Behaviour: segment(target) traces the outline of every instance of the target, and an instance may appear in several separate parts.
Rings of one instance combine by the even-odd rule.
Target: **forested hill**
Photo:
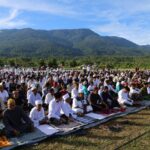
[[[150,46],[140,46],[130,41],[123,38],[110,36],[101,36],[98,34],[89,29],[75,29],[53,30],[36,30],[28,28],[24,29],[16,29],[0,30],[0,56],[5,56],[9,57],[14,56],[28,57],[33,56],[47,57],[50,56],[85,56],[96,55],[104,56],[102,55],[127,56],[137,56],[146,55],[150,53]]]

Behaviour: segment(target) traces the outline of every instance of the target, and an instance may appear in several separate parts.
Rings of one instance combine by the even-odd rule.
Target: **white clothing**
[[[36,107],[35,107],[31,109],[29,117],[30,117],[33,122],[35,127],[38,126],[39,126],[39,121],[40,121],[45,118],[45,115],[43,107],[42,107],[40,111],[38,111]]]
[[[60,119],[61,113],[61,109],[62,111],[63,112],[65,113],[66,112],[63,104],[63,101],[56,102],[56,100],[54,99],[50,101],[48,111],[48,118],[53,118]]]
[[[127,92],[126,94],[123,90],[123,89],[119,91],[118,96],[118,102],[121,104],[126,104],[133,105],[133,100],[130,99]]]
[[[86,100],[82,100],[78,101],[75,97],[73,100],[72,109],[74,111],[77,113],[79,112],[83,113],[84,112],[83,109],[83,105],[86,105],[87,103],[87,101]],[[87,107],[87,112],[93,111],[92,110],[92,108],[89,104]]]
[[[73,111],[70,105],[71,104],[69,104],[65,101],[63,102],[64,108],[64,110],[67,117],[71,116],[70,115],[74,118],[78,117],[77,116],[75,112],[76,111]]]
[[[130,90],[129,95],[131,96],[133,94],[140,94],[140,89],[135,88],[131,87]]]
[[[78,95],[78,89],[74,88],[73,88],[71,92],[71,97],[72,99],[77,97]]]
[[[48,105],[53,98],[54,100],[54,96],[50,93],[48,93],[45,98],[45,104],[47,104]]]
[[[28,103],[29,103],[33,106],[35,106],[35,101],[38,100],[42,100],[42,98],[40,94],[38,93],[34,94],[33,92],[29,95],[28,99]]]

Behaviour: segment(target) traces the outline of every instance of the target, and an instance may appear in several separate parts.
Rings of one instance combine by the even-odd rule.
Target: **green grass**
[[[51,149],[60,150],[76,150],[74,149],[83,150],[111,150],[116,148],[122,146],[120,149],[123,150],[144,150],[142,149],[148,150],[150,146],[150,131],[150,119],[150,109],[145,109],[143,111],[120,118],[87,130],[84,130],[84,132],[79,134],[62,137],[52,138],[46,139],[48,140],[43,141],[36,145],[33,145],[28,147],[18,148],[20,150],[39,150],[37,149],[44,150],[53,150]],[[146,132],[148,132],[149,133],[145,134],[132,142],[128,142],[132,140]],[[129,144],[123,146],[125,144],[127,143]]]

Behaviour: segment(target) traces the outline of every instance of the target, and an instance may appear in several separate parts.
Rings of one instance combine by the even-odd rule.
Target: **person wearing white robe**
[[[133,105],[133,99],[132,101],[129,97],[129,88],[128,87],[124,87],[123,89],[119,91],[118,96],[118,100],[119,104],[128,105]]]
[[[30,108],[31,107],[35,106],[35,102],[37,99],[41,100],[42,99],[41,95],[37,92],[37,88],[36,87],[32,87],[31,89],[32,91],[28,98],[28,103]]]
[[[82,90],[79,91],[79,96],[78,97],[73,99],[72,110],[76,112],[77,113],[83,113],[93,111],[92,107],[89,105],[88,104],[87,100],[84,99],[84,95]]]
[[[75,112],[76,111],[73,111],[70,105],[71,98],[70,97],[68,93],[66,94],[62,97],[64,101],[63,103],[64,107],[63,105],[65,113],[67,117],[74,118],[78,117],[77,116]]]
[[[53,98],[54,100],[54,89],[53,88],[49,90],[51,91],[47,94],[46,95],[45,100],[45,104],[48,105],[49,105],[50,102]]]
[[[29,117],[30,117],[30,118],[33,122],[35,127],[40,126],[38,125],[42,124],[46,123],[46,120],[44,110],[42,106],[42,101],[40,100],[36,100],[35,102],[36,106],[31,109]]]
[[[73,99],[77,97],[78,95],[78,84],[76,83],[75,82],[74,87],[71,92],[71,98]]]
[[[50,121],[50,123],[57,125],[59,125],[63,123],[67,124],[68,122],[68,118],[66,113],[65,108],[63,104],[61,93],[58,92],[54,94],[55,99],[54,97],[54,99],[50,101],[48,111],[48,118]],[[61,109],[63,113],[64,112],[63,116],[61,113]]]

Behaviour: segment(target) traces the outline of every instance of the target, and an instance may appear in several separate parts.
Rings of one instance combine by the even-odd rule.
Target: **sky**
[[[103,36],[117,36],[125,38],[134,42],[138,44],[143,45],[150,44],[150,0],[0,0],[0,29],[12,29],[16,28],[19,29],[23,28],[44,29],[48,30],[57,29],[69,29],[88,28]]]

